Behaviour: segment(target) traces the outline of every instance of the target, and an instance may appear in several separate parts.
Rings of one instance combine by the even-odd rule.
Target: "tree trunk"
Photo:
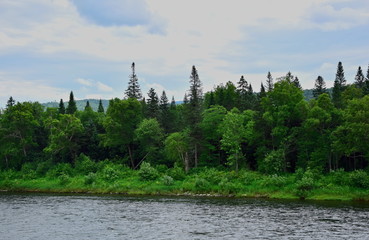
[[[135,166],[132,154],[131,146],[129,143],[128,148],[128,150],[131,163],[132,170],[133,169],[135,169]]]

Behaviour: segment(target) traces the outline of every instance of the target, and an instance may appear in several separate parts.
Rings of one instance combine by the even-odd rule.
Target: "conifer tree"
[[[251,82],[248,87],[247,93],[249,94],[247,95],[253,95],[253,90]]]
[[[197,167],[198,163],[199,150],[199,146],[201,135],[201,131],[199,125],[201,121],[202,99],[203,101],[202,90],[202,84],[199,77],[197,70],[193,65],[190,77],[189,103],[188,105],[187,120],[190,130],[190,135],[193,140],[194,166]]]
[[[172,96],[171,104],[170,105],[170,109],[176,109],[176,104],[174,96]]]
[[[163,91],[161,96],[160,99],[159,107],[160,111],[159,118],[159,122],[162,127],[165,131],[166,133],[169,132],[170,128],[170,121],[171,121],[170,117],[170,113],[169,102],[167,97],[165,91]]]
[[[356,76],[355,77],[355,84],[358,88],[363,89],[365,84],[365,78],[361,68],[361,66],[359,66],[357,72]]]
[[[66,111],[65,106],[63,100],[64,99],[60,99],[59,107],[58,110],[59,114],[65,114]]]
[[[8,101],[7,100],[6,108],[9,109],[15,105],[15,101],[11,95]]]
[[[158,119],[159,113],[159,100],[157,94],[153,88],[150,88],[148,93],[147,106],[146,105],[147,113],[147,117],[151,118],[155,118]]]
[[[270,72],[270,70],[267,75],[266,88],[267,92],[268,92],[272,91],[274,87],[273,78]]]
[[[344,74],[344,70],[343,67],[342,62],[339,62],[337,68],[336,79],[335,77],[334,85],[332,93],[332,100],[334,104],[337,108],[341,108],[342,106],[342,99],[341,95],[345,87],[346,81]]]
[[[369,94],[369,65],[368,68],[365,80],[364,88],[363,92],[365,96],[366,95]]]
[[[135,69],[135,63],[133,62],[131,66],[132,70],[132,74],[130,75],[130,79],[128,85],[128,87],[125,93],[128,99],[129,98],[133,98],[139,100],[142,98],[142,95],[138,81],[137,74],[136,76]]]
[[[99,100],[98,111],[96,112],[103,113],[105,112],[104,109],[104,108],[102,104],[102,100],[101,99]]]
[[[262,82],[261,85],[260,92],[258,96],[259,96],[259,100],[260,99],[266,96],[266,93],[265,88]]]
[[[71,91],[69,99],[68,106],[66,109],[66,113],[69,114],[74,114],[77,110],[76,102],[75,102],[74,98],[73,91]]]
[[[315,82],[314,88],[313,90],[313,94],[314,98],[316,98],[320,95],[324,93],[327,93],[326,86],[324,79],[320,76],[318,76]]]
[[[92,110],[92,109],[88,100],[87,100],[84,110],[87,111]]]
[[[238,83],[237,90],[241,96],[243,95],[247,95],[246,94],[248,91],[248,83],[245,79],[243,75],[242,75]]]
[[[297,76],[296,75],[293,81],[293,83],[297,88],[302,89],[301,85],[300,84],[299,80]]]

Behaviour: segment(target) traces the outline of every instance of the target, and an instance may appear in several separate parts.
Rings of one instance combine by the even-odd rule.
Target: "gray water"
[[[32,194],[17,194],[1,193],[0,198],[0,240],[13,239],[17,240],[28,239],[42,240],[59,239],[183,239],[369,239],[369,205],[354,203],[283,201],[252,199],[196,198],[174,197],[138,197],[116,196],[66,195]]]

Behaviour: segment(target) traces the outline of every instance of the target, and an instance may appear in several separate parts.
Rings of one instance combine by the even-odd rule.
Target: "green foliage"
[[[349,174],[349,184],[354,187],[361,188],[369,188],[369,176],[366,171],[360,170],[355,170]]]
[[[87,156],[83,154],[79,154],[81,155],[76,159],[76,161],[74,165],[76,172],[81,174],[84,175],[91,173],[95,173],[97,170],[97,166],[95,162],[93,161]]]
[[[197,191],[198,190],[202,191],[206,190],[209,190],[210,184],[207,180],[203,178],[197,177],[195,180],[194,185]]]
[[[280,150],[274,150],[267,154],[263,160],[259,163],[259,171],[270,175],[275,174],[279,174],[285,171],[286,165],[285,167],[284,153],[282,149],[278,149]]]
[[[315,187],[316,186],[314,182],[315,182],[314,176],[314,172],[308,169],[302,174],[301,179],[296,182],[296,189],[295,193],[300,199],[304,199],[308,197],[311,193],[311,192]]]
[[[287,185],[288,181],[286,177],[274,174],[266,177],[262,180],[262,184],[263,186],[276,187],[283,187]]]
[[[86,176],[85,176],[84,180],[84,184],[86,185],[90,185],[96,182],[97,180],[97,175],[98,174],[91,172]]]
[[[138,173],[141,180],[146,181],[156,180],[159,176],[159,174],[157,170],[148,163],[147,162],[143,162],[140,167],[140,169]]]
[[[174,184],[174,180],[171,176],[165,175],[162,177],[162,181],[164,185],[168,186],[172,186]]]
[[[102,169],[102,170],[98,172],[99,177],[104,180],[108,182],[113,182],[117,180],[121,177],[122,177],[122,172],[119,166],[114,164],[106,164]]]
[[[58,163],[48,171],[46,175],[47,177],[52,179],[53,178],[59,178],[59,177],[64,175],[65,176],[73,176],[74,174],[74,170],[71,165],[72,164],[66,163]]]
[[[177,164],[175,164],[173,168],[168,169],[167,174],[167,175],[171,177],[175,180],[181,180],[185,179],[186,175],[184,169],[183,171],[183,167],[181,167]]]

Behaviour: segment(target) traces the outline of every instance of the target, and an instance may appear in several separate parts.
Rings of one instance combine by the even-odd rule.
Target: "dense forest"
[[[305,100],[298,78],[289,72],[284,76],[274,80],[270,72],[266,76],[265,84],[261,84],[259,93],[255,93],[245,77],[241,76],[236,84],[229,82],[217,86],[211,91],[203,94],[202,85],[197,69],[193,65],[189,79],[189,89],[184,95],[183,103],[177,105],[173,96],[170,101],[164,90],[160,95],[152,87],[145,97],[141,91],[133,62],[132,71],[124,97],[110,100],[108,108],[104,109],[101,99],[96,112],[92,109],[88,100],[83,111],[78,111],[72,91],[68,104],[60,100],[59,107],[44,107],[36,102],[16,102],[11,96],[0,116],[0,170],[10,169],[19,170],[27,166],[49,169],[58,164],[69,164],[73,167],[80,159],[87,158],[94,162],[109,161],[122,164],[133,169],[139,169],[141,165],[173,167],[182,168],[185,173],[201,167],[215,168],[237,172],[242,169],[269,175],[310,171],[320,174],[328,173],[335,170],[350,171],[359,170],[366,173],[369,157],[369,69],[365,76],[360,66],[352,84],[347,83],[342,63],[339,61],[333,88],[329,93],[326,88],[324,79],[319,75],[316,80],[312,100]]]

